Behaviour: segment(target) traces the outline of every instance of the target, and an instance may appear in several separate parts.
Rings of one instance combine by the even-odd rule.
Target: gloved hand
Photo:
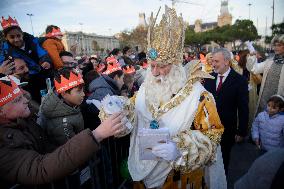
[[[176,143],[170,141],[170,142],[163,144],[157,145],[152,148],[152,153],[158,157],[160,157],[164,159],[165,160],[169,161],[173,161],[177,159],[177,158],[181,156],[181,154],[179,150],[177,148]]]
[[[250,52],[252,54],[256,52],[254,47],[253,46],[251,41],[246,41],[245,44],[247,45],[248,49]]]

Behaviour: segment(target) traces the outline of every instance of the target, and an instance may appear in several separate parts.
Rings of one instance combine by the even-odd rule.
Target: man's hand
[[[42,68],[46,69],[50,69],[51,65],[50,67],[50,63],[46,62],[43,62],[41,65]]]
[[[235,135],[235,142],[238,143],[242,142],[244,139],[244,137],[237,135]]]
[[[169,161],[173,161],[177,159],[181,155],[178,149],[177,148],[176,143],[172,142],[168,142],[170,143],[161,144],[153,147],[152,149],[152,153],[158,157],[160,157],[164,159],[165,160]]]
[[[10,62],[10,60],[5,60],[1,66],[0,64],[0,73],[4,74],[5,75],[9,75],[13,73],[13,69],[15,69],[15,64],[14,62]]]
[[[121,113],[116,113],[112,115],[107,119],[104,121],[94,130],[92,132],[98,142],[108,137],[121,133],[124,129],[124,125],[126,124],[125,119],[124,120],[122,119],[126,116],[124,114],[120,112]]]

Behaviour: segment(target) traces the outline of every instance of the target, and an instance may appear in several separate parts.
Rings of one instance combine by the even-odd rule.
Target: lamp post
[[[273,11],[272,14],[272,26],[274,23],[274,13],[275,5],[274,7],[275,3],[274,0],[273,0],[272,11]]]
[[[32,22],[32,18],[31,17],[35,15],[27,13],[26,16],[27,14],[30,18],[31,25],[33,36],[34,34],[33,26]]]
[[[249,8],[249,21],[250,19],[250,8],[252,4],[250,3],[248,4]]]
[[[82,33],[83,31],[83,26],[82,28],[83,24],[82,22],[79,23],[80,27]]]

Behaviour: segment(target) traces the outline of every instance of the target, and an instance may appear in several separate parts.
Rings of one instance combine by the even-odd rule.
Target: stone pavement
[[[234,184],[241,176],[245,174],[252,164],[257,157],[259,157],[260,153],[256,146],[250,142],[247,141],[239,144],[235,144],[231,152],[231,158],[229,168],[229,175],[227,179],[228,183],[228,189],[233,189]]]

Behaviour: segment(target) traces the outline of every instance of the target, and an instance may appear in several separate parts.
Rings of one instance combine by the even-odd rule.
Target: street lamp
[[[83,23],[80,22],[79,24],[80,26],[81,32],[83,32],[82,29]]]
[[[26,16],[27,14],[30,18],[31,26],[33,34],[34,36],[34,33],[32,21],[31,17],[35,15],[27,13]]]
[[[248,4],[249,8],[249,21],[250,19],[250,8],[252,4],[250,3]]]

